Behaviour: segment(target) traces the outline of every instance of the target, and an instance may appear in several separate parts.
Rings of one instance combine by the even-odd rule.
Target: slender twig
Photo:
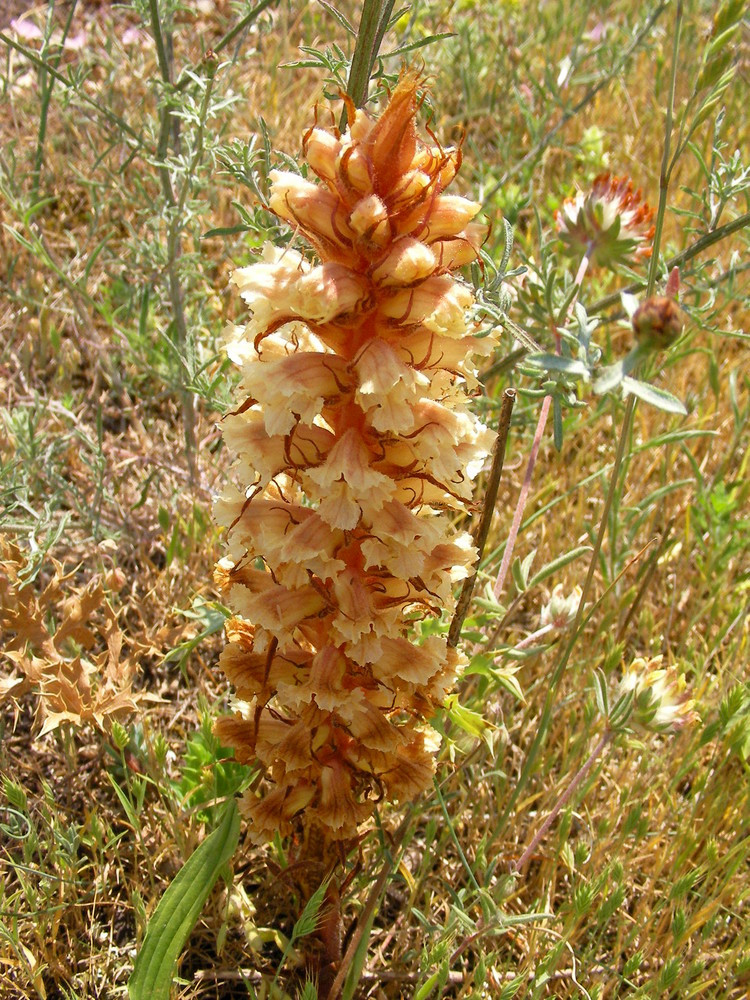
[[[511,863],[510,868],[511,875],[522,871],[551,827],[554,821],[581,784],[593,765],[613,738],[614,734],[613,730],[607,728],[598,741],[588,758],[571,780],[551,811],[520,857]]]
[[[503,468],[513,408],[516,397],[516,390],[508,388],[504,391],[492,464],[487,484],[481,517],[474,532],[474,544],[478,551],[478,556],[475,570],[471,577],[465,579],[448,634],[448,645],[453,647],[457,645],[464,620],[468,611],[490,529]]]

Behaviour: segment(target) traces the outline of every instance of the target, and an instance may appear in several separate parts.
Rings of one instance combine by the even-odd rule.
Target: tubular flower
[[[618,263],[627,263],[633,258],[650,257],[652,252],[651,242],[656,228],[652,223],[654,212],[642,199],[641,189],[634,191],[632,181],[626,177],[618,177],[605,173],[596,177],[589,194],[579,191],[574,198],[567,198],[556,214],[556,223],[560,238],[573,256],[588,256],[591,263],[611,267]]]
[[[233,611],[220,664],[236,692],[236,713],[217,722],[218,735],[235,748],[238,760],[259,763],[264,780],[242,803],[252,838],[261,844],[278,832],[324,852],[353,837],[381,799],[408,800],[429,784],[433,772],[434,734],[427,722],[452,685],[460,655],[437,635],[417,645],[410,637],[410,622],[451,608],[453,583],[467,575],[477,556],[469,536],[452,528],[452,515],[471,506],[472,483],[492,444],[493,435],[468,411],[466,394],[477,385],[473,358],[490,347],[474,337],[464,315],[473,295],[450,272],[475,258],[485,231],[473,221],[481,205],[443,192],[459,168],[460,151],[423,143],[415,129],[418,76],[404,75],[378,121],[350,105],[346,132],[313,127],[303,140],[307,163],[317,182],[283,171],[271,172],[270,208],[311,245],[321,262],[314,267],[299,252],[267,245],[259,262],[235,272],[233,279],[252,314],[248,322],[228,331],[228,356],[241,369],[241,404],[224,419],[224,439],[237,456],[235,471],[241,487],[229,486],[214,507],[217,521],[228,529],[228,555],[217,567],[217,578]]]

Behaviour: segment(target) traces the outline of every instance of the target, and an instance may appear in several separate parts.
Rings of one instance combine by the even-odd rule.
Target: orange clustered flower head
[[[603,173],[595,177],[590,193],[578,192],[575,197],[565,199],[561,209],[556,212],[556,225],[560,239],[571,254],[580,257],[587,254],[591,263],[611,268],[618,263],[628,263],[634,259],[651,257],[654,232],[653,220],[654,212],[642,198],[641,189],[634,191],[632,179]]]
[[[475,259],[485,230],[474,222],[479,203],[444,193],[459,168],[460,152],[421,140],[416,129],[418,75],[404,74],[378,121],[348,103],[348,129],[312,127],[304,138],[304,153],[314,181],[286,171],[271,172],[270,208],[314,248],[320,263],[312,264],[296,250],[267,245],[260,261],[232,276],[251,312],[250,321],[228,330],[228,356],[240,368],[242,403],[224,419],[224,439],[237,456],[235,471],[241,487],[229,486],[215,504],[216,519],[228,529],[228,557],[220,562],[216,575],[234,612],[220,666],[236,690],[235,714],[218,721],[218,735],[235,748],[238,760],[259,763],[265,780],[243,799],[252,839],[261,844],[277,833],[330,846],[351,839],[382,798],[407,801],[431,782],[436,736],[427,723],[453,683],[460,656],[437,634],[415,644],[409,623],[453,607],[453,584],[467,575],[477,556],[468,535],[453,528],[452,516],[471,503],[473,478],[481,468],[494,438],[467,408],[467,393],[477,386],[473,357],[491,349],[466,323],[473,292],[450,272]]]

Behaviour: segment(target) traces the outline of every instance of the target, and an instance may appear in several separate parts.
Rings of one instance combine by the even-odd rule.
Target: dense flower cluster
[[[674,666],[662,667],[662,654],[648,659],[638,657],[626,668],[618,689],[618,695],[633,692],[633,706],[629,724],[644,729],[659,732],[676,731],[693,724],[699,719],[693,699],[687,690],[685,676],[679,673]]]
[[[629,263],[632,258],[650,257],[655,229],[653,222],[654,211],[642,199],[641,189],[634,191],[632,181],[626,177],[614,177],[606,173],[595,177],[590,193],[579,191],[574,198],[565,199],[561,208],[556,214],[556,224],[560,238],[573,256],[580,257],[586,255],[592,263],[609,268],[618,263]]]
[[[409,800],[431,781],[435,743],[428,721],[454,681],[459,655],[435,634],[419,645],[410,639],[410,622],[451,608],[454,583],[467,575],[477,555],[467,534],[453,529],[453,515],[471,503],[473,478],[482,467],[494,437],[467,409],[467,394],[477,387],[472,357],[489,348],[466,323],[473,293],[450,272],[476,258],[484,229],[473,221],[481,205],[443,192],[457,173],[461,152],[421,141],[416,132],[417,76],[403,77],[378,121],[350,105],[346,132],[314,126],[304,138],[305,160],[318,182],[284,171],[273,171],[270,208],[312,246],[320,262],[314,266],[295,250],[266,246],[262,261],[236,271],[233,278],[252,314],[249,322],[228,332],[228,356],[241,369],[242,404],[224,420],[224,440],[237,455],[236,472],[241,488],[229,487],[215,505],[217,521],[228,528],[229,556],[219,564],[218,577],[234,612],[220,664],[236,690],[236,713],[219,721],[217,731],[243,761],[259,762],[265,780],[243,800],[252,838],[260,843],[279,833],[330,845],[353,837],[380,799]]]

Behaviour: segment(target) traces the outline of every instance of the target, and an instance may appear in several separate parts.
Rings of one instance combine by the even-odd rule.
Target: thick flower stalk
[[[233,612],[220,665],[236,691],[236,713],[217,722],[217,731],[242,761],[260,763],[264,780],[242,801],[251,836],[259,844],[278,834],[295,836],[300,856],[324,858],[354,836],[380,800],[408,801],[431,782],[436,741],[428,722],[454,681],[459,656],[439,634],[415,643],[410,631],[415,621],[452,608],[454,583],[467,575],[477,556],[468,535],[453,528],[454,515],[471,507],[472,483],[492,443],[492,434],[468,411],[467,396],[477,385],[472,356],[487,350],[466,322],[473,293],[451,272],[476,258],[484,228],[472,222],[481,205],[444,192],[459,168],[461,151],[423,142],[416,133],[417,76],[404,75],[378,121],[349,104],[347,131],[312,127],[304,138],[304,154],[313,180],[274,170],[269,207],[315,250],[319,263],[313,265],[297,250],[266,245],[262,259],[232,276],[251,312],[249,323],[229,330],[228,355],[241,371],[241,403],[224,421],[224,440],[237,455],[236,474],[241,488],[229,487],[215,505],[217,521],[228,529],[229,556],[219,564],[218,577]]]

